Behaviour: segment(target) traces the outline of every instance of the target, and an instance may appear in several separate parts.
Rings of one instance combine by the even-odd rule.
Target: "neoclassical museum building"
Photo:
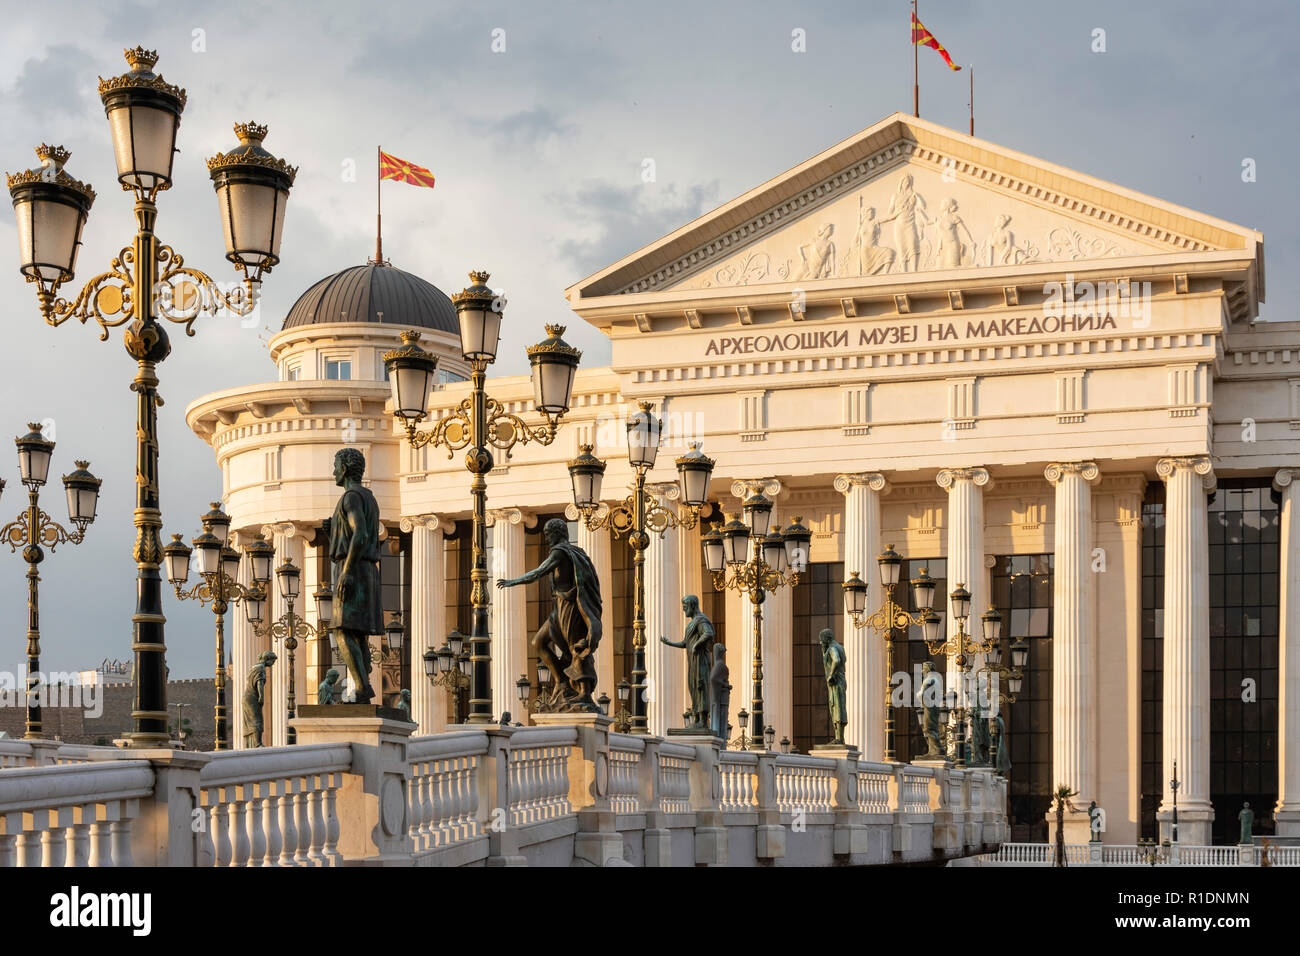
[[[775,500],[774,523],[800,519],[813,532],[807,572],[768,597],[763,613],[765,722],[802,752],[830,738],[819,630],[830,627],[847,651],[849,740],[870,760],[884,753],[885,645],[845,614],[841,583],[855,571],[869,582],[868,609],[882,603],[875,555],[893,543],[908,580],[925,567],[944,593],[962,583],[972,594],[972,622],[990,604],[1003,616],[1003,639],[1030,645],[1022,690],[1005,709],[1014,840],[1046,840],[1049,796],[1060,782],[1105,809],[1107,842],[1165,835],[1176,799],[1181,842],[1235,842],[1237,812],[1250,801],[1261,833],[1300,834],[1300,761],[1284,748],[1300,736],[1300,447],[1300,324],[1257,321],[1266,288],[1262,234],[922,120],[896,113],[565,290],[575,317],[609,336],[611,364],[578,369],[571,408],[551,446],[519,445],[488,475],[490,568],[493,578],[517,577],[544,559],[543,524],[562,516],[599,571],[604,598],[597,695],[630,676],[634,586],[628,541],[576,521],[567,463],[588,443],[607,464],[603,497],[622,501],[632,481],[623,423],[640,401],[652,401],[664,421],[664,445],[648,487],[673,506],[676,458],[695,440],[716,463],[709,491],[717,521],[757,489]],[[333,455],[345,444],[362,449],[385,529],[384,609],[406,622],[402,647],[377,661],[387,702],[407,687],[422,734],[452,723],[454,701],[424,678],[423,652],[470,628],[470,490],[462,453],[410,448],[394,419],[382,356],[411,328],[440,360],[425,429],[469,394],[449,296],[419,276],[374,260],[327,276],[302,294],[269,344],[274,380],[208,394],[187,407],[187,424],[213,447],[238,540],[260,535],[305,569],[304,594],[329,577],[321,526],[334,508]],[[652,535],[645,565],[650,732],[680,725],[688,700],[683,652],[658,641],[682,639],[682,595],[697,594],[728,650],[733,725],[749,698],[753,606],[737,590],[715,591],[695,528]],[[515,693],[520,674],[538,683],[529,639],[551,609],[547,582],[491,593],[493,710],[528,721]],[[928,649],[914,626],[893,634],[902,703]],[[297,700],[311,700],[332,655],[324,640],[298,651]],[[488,392],[510,411],[536,421],[528,377],[488,378]],[[236,688],[263,647],[243,621],[235,625],[231,668]],[[898,760],[925,752],[913,707],[895,709]],[[269,742],[283,744],[286,667],[275,668]],[[491,263],[436,264],[443,281]],[[237,705],[231,739],[244,739]]]

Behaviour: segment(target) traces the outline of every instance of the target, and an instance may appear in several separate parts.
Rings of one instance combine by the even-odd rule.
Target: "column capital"
[[[761,493],[773,499],[782,493],[783,487],[779,478],[769,477],[756,479],[736,479],[732,481],[730,490],[732,496],[743,500],[756,493]]]
[[[399,523],[400,530],[405,533],[410,533],[416,528],[427,528],[433,530],[439,530],[445,533],[453,531],[455,526],[454,522],[446,520],[435,514],[423,514],[425,515],[406,516],[402,517]]]
[[[1047,465],[1044,470],[1044,476],[1049,483],[1055,486],[1068,474],[1078,474],[1089,484],[1097,484],[1100,480],[1101,474],[1095,462],[1089,461],[1078,461],[1076,462],[1054,462]]]
[[[509,508],[490,509],[486,510],[486,523],[488,527],[494,526],[498,521],[514,525],[522,525],[526,528],[534,528],[537,523],[537,516],[533,513],[524,511],[518,508],[508,507]]]
[[[1282,468],[1277,471],[1272,481],[1272,486],[1275,491],[1282,492],[1298,477],[1300,477],[1300,469]]]
[[[991,485],[992,480],[988,471],[984,467],[974,466],[976,467],[944,469],[938,472],[936,479],[937,484],[942,488],[947,489],[951,488],[957,481],[968,480],[977,486]]]
[[[1157,461],[1155,468],[1157,475],[1163,480],[1167,482],[1176,470],[1183,469],[1190,470],[1195,474],[1201,476],[1204,489],[1208,492],[1213,492],[1217,484],[1217,479],[1213,472],[1212,460],[1207,456],[1164,457]]]
[[[644,487],[647,493],[656,498],[666,499],[668,501],[677,501],[681,496],[681,490],[678,482],[662,481],[664,482],[646,482]]]
[[[887,494],[890,488],[888,481],[882,473],[844,473],[836,476],[833,483],[834,490],[846,496],[852,488],[858,486],[865,486],[878,493]]]
[[[277,535],[281,535],[288,538],[292,538],[300,534],[305,534],[316,529],[314,525],[309,527],[308,523],[291,521],[269,523],[261,527],[261,534],[264,539],[269,539]]]

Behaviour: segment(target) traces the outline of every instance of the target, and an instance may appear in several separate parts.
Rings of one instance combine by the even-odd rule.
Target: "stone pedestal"
[[[529,716],[535,726],[558,726],[571,725],[581,727],[599,728],[608,734],[608,729],[613,723],[613,719],[598,713],[534,713]]]
[[[911,761],[911,765],[920,767],[933,768],[948,770],[953,768],[953,763],[949,760],[945,758],[919,758]]]
[[[855,761],[859,758],[859,751],[856,746],[849,744],[828,743],[815,745],[812,749],[812,754],[816,756],[822,756]]]
[[[409,772],[406,743],[416,726],[404,718],[388,718],[385,713],[398,713],[373,705],[311,705],[301,708],[301,715],[292,721],[299,745],[348,743],[352,745],[353,761],[351,772],[346,774],[336,802],[341,834],[338,846],[346,865],[375,866],[410,866],[413,850],[408,831],[408,790]],[[368,716],[352,711],[370,711]]]
[[[716,737],[711,734],[683,728],[669,728],[666,732],[666,736],[676,743],[681,743],[693,745],[714,746],[725,749],[725,742],[722,738]]]

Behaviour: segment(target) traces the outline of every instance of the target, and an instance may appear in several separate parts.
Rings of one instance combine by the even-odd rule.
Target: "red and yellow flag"
[[[434,187],[435,179],[430,170],[380,151],[380,178],[400,181],[423,187]]]
[[[919,20],[914,11],[911,16],[912,38],[914,44],[927,46],[940,54],[951,70],[958,71],[962,68],[954,63],[946,50]]]

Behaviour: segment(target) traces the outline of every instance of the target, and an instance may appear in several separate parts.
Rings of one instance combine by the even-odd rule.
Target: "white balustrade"
[[[410,739],[407,756],[411,767],[411,778],[408,789],[408,811],[409,831],[417,858],[435,850],[478,838],[483,833],[479,817],[479,777],[482,758],[487,752],[488,735],[480,731],[464,731]]]
[[[616,814],[632,814],[640,812],[640,764],[644,754],[644,742],[629,735],[612,735],[609,756],[609,790],[611,811]]]
[[[775,784],[777,808],[782,812],[824,813],[834,811],[834,793],[836,766],[834,759],[805,756],[787,755],[777,761],[775,769]]]
[[[72,766],[9,767],[0,777],[0,866],[132,866],[130,828],[139,811],[139,801],[153,796],[154,772],[147,760],[118,760]]]
[[[891,812],[889,793],[889,785],[894,776],[892,768],[885,766],[861,763],[857,772],[857,805],[860,812],[871,814],[885,814]]]
[[[665,741],[660,746],[658,754],[659,791],[660,795],[659,810],[665,813],[688,813],[691,809],[690,772],[695,754],[694,747]]]
[[[741,752],[727,751],[720,755],[719,766],[721,781],[721,792],[719,800],[719,808],[723,813],[748,812],[756,811],[758,804],[756,771],[758,759],[755,755]]]
[[[568,797],[570,787],[568,769],[570,754],[577,738],[576,727],[521,728],[511,737],[508,754],[510,806],[506,809],[510,826],[522,826],[562,817],[573,811]]]
[[[339,866],[344,860],[337,849],[338,829],[334,798],[353,762],[349,743],[216,752],[200,772],[200,789],[206,827],[201,836],[200,863],[209,866]]]

